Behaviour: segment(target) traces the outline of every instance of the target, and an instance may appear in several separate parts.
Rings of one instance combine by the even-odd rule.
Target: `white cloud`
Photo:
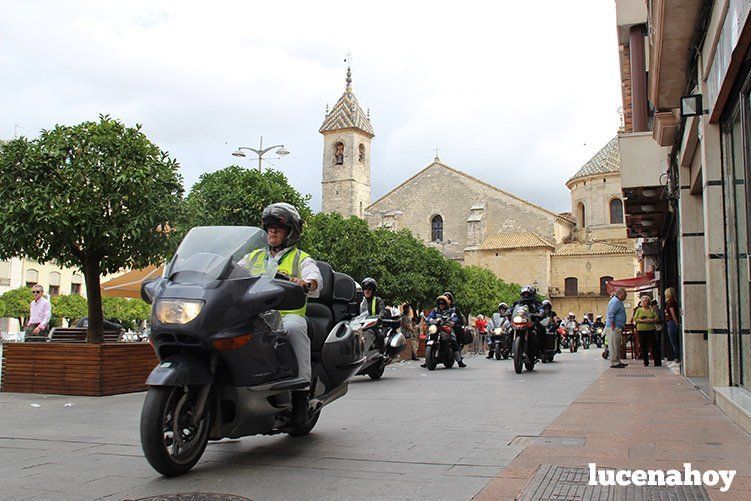
[[[261,134],[266,142],[283,142],[293,154],[275,163],[299,190],[314,194],[314,208],[320,203],[321,137],[317,132],[326,103],[333,104],[344,89],[343,53],[354,52],[354,89],[363,107],[370,108],[376,135],[373,148],[373,199],[431,162],[437,144],[444,162],[553,209],[568,210],[569,196],[563,182],[616,133],[620,100],[613,2],[594,0],[539,2],[384,2],[363,4],[348,2],[191,2],[144,1],[114,2],[15,2],[0,19],[0,110],[0,137],[12,136],[17,123],[29,137],[56,123],[74,123],[107,113],[130,123],[140,122],[153,140],[180,160],[187,183],[192,184],[200,174],[235,162],[230,154],[238,144],[256,145]]]

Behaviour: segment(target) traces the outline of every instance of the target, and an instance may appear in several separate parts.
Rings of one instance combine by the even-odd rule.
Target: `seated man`
[[[239,264],[249,270],[264,269],[266,261],[271,260],[276,261],[279,273],[287,275],[291,281],[305,288],[309,297],[318,297],[322,286],[322,276],[316,262],[306,253],[297,248],[301,235],[302,221],[296,208],[288,203],[275,203],[266,207],[262,214],[263,229],[268,233],[268,248],[264,250],[256,250],[242,258]],[[284,327],[296,356],[298,364],[298,376],[310,382],[312,377],[310,340],[307,333],[307,323],[305,317],[307,304],[298,310],[281,311]],[[292,424],[303,423],[307,416],[307,391],[297,391],[292,393],[293,409]]]

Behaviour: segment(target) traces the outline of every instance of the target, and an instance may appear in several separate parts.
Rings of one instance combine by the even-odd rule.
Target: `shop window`
[[[10,286],[10,261],[0,261],[0,286]]]
[[[441,215],[435,215],[431,221],[431,241],[443,241],[443,221]]]
[[[607,282],[612,281],[614,277],[610,276],[602,276],[604,277],[600,277],[600,295],[603,296],[608,296],[607,287]]]
[[[574,277],[569,277],[565,279],[565,296],[578,296],[578,279]]]
[[[38,282],[38,272],[37,270],[29,269],[26,273],[26,285],[27,287],[31,287],[37,284]]]
[[[623,224],[624,220],[623,211],[623,203],[621,199],[617,198],[610,201],[610,224]]]

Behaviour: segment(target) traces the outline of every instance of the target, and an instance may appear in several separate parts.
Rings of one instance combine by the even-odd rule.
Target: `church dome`
[[[568,185],[579,179],[595,175],[617,173],[621,172],[621,158],[617,136],[612,139],[594,156],[579,169],[566,183]]]

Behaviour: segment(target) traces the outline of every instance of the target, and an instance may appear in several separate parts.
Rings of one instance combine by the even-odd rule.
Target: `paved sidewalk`
[[[559,471],[572,473],[580,470],[560,467],[584,467],[594,461],[598,468],[683,470],[683,463],[692,463],[693,470],[723,469],[738,470],[729,493],[720,493],[719,487],[706,489],[712,499],[751,500],[751,437],[705,398],[689,381],[665,368],[643,367],[640,361],[632,361],[628,368],[620,370],[607,370],[556,419],[541,434],[545,437],[583,437],[585,441],[568,440],[563,446],[547,444],[529,445],[493,480],[474,499],[478,501],[516,499],[529,496],[533,486],[545,473],[554,469],[545,465],[557,465]]]

